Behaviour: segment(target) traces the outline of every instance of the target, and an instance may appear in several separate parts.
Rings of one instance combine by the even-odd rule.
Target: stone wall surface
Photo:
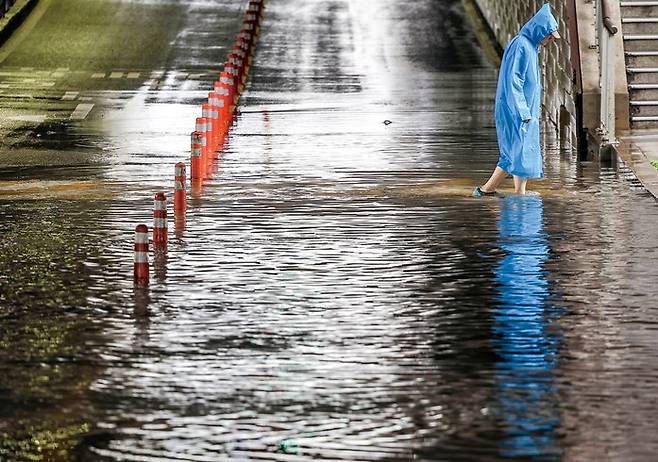
[[[550,120],[555,128],[570,126],[574,128],[576,124],[576,109],[574,101],[576,92],[575,83],[575,75],[571,59],[571,39],[568,25],[569,21],[568,0],[551,0],[550,3],[559,25],[559,32],[563,39],[542,48],[540,59],[542,64],[544,118]],[[474,0],[491,29],[500,45],[504,48],[523,26],[545,2],[544,0]],[[570,129],[571,134],[576,132]]]

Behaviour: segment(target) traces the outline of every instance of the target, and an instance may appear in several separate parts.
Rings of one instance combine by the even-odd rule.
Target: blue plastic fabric
[[[498,166],[512,175],[528,178],[543,178],[543,162],[540,141],[541,89],[538,49],[541,43],[546,37],[557,30],[558,24],[551,12],[549,3],[545,5],[525,24],[517,36],[512,39],[505,49],[499,74],[495,107],[495,117],[500,156]]]

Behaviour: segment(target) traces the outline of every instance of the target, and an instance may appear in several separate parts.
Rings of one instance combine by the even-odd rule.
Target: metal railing
[[[600,125],[599,129],[600,131],[602,145],[608,145],[616,142],[615,133],[615,116],[616,112],[615,105],[615,55],[613,41],[613,37],[618,33],[618,29],[613,23],[608,15],[609,9],[607,4],[609,0],[596,0],[597,20],[597,35],[599,47],[600,83],[601,90]]]
[[[14,4],[16,0],[0,0],[0,18],[4,17],[4,16]]]

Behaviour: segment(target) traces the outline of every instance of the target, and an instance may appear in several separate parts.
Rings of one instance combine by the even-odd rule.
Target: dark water
[[[71,133],[104,161],[87,167],[6,169],[0,175],[0,460],[108,461],[329,460],[652,460],[656,450],[658,319],[655,296],[658,206],[623,167],[611,169],[575,162],[575,154],[546,133],[546,181],[531,184],[538,196],[474,199],[467,196],[496,163],[496,141],[491,117],[496,72],[486,63],[457,1],[378,2],[271,0],[243,109],[210,181],[192,195],[185,230],[173,229],[168,254],[154,258],[150,290],[132,288],[132,245],[134,225],[150,221],[152,192],[172,186],[174,163],[187,157],[189,134],[205,84],[178,86],[171,68],[171,88],[155,89],[147,84],[135,91],[107,95],[102,122],[94,118]]]

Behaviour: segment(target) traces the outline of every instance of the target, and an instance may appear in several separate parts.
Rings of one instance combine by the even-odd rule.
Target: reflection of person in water
[[[549,292],[543,265],[548,258],[549,248],[543,226],[543,203],[540,196],[510,196],[502,199],[499,225],[500,247],[506,254],[495,269],[495,279],[498,285],[497,308],[494,313],[493,345],[499,359],[496,368],[497,397],[500,404],[499,412],[504,425],[505,436],[501,444],[502,455],[528,457],[542,455],[556,455],[560,452],[554,433],[559,422],[559,412],[553,387],[558,339],[547,332],[550,321],[550,308],[547,302]]]

